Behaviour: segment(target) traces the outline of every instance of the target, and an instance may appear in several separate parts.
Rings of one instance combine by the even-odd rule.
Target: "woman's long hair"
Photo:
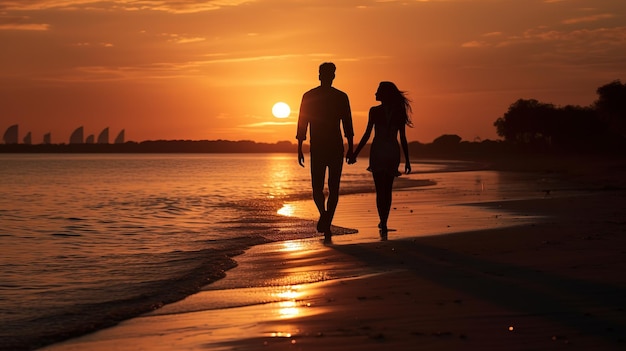
[[[397,109],[401,111],[404,118],[404,123],[408,126],[412,128],[413,124],[410,117],[412,110],[411,105],[410,106],[411,101],[406,95],[407,93],[398,89],[396,85],[392,82],[388,81],[384,81],[379,84],[379,90],[381,94],[381,102],[390,103],[393,109]]]

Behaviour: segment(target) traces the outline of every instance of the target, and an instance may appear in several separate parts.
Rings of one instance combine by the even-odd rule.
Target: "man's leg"
[[[329,170],[328,186],[329,190],[329,194],[327,204],[327,227],[323,229],[325,233],[330,233],[330,228],[338,202],[339,197],[340,181],[341,176],[342,172],[343,160],[343,155],[341,155],[337,158],[331,159],[328,166]]]
[[[320,160],[311,155],[311,178],[313,199],[316,206],[320,215],[320,218],[317,225],[317,232],[324,232],[326,210],[325,205],[324,186],[326,171],[326,164]]]

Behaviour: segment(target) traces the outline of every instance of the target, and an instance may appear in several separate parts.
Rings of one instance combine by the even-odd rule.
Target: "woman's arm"
[[[368,120],[368,123],[365,131],[356,149],[353,154],[349,157],[348,163],[350,164],[354,164],[358,155],[369,139],[371,135],[371,132],[373,128],[373,125],[372,110],[370,109]]]
[[[401,145],[403,150],[405,161],[405,173],[408,174],[412,172],[411,168],[409,155],[408,144],[406,136],[406,125],[404,124],[403,123],[399,131],[400,135]]]

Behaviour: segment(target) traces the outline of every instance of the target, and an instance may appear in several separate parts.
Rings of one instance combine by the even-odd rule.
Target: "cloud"
[[[50,26],[47,24],[37,24],[31,23],[33,24],[0,24],[0,30],[8,30],[29,31],[46,31],[50,29]]]
[[[31,31],[46,31],[50,29],[50,25],[43,23],[30,23],[30,18],[22,16],[0,16],[0,30],[8,30]]]
[[[207,39],[204,37],[189,37],[185,35],[173,34],[161,34],[164,36],[168,37],[167,41],[179,44],[185,44],[199,42],[205,41]]]
[[[466,48],[478,48],[490,46],[489,44],[483,41],[471,41],[462,44],[461,47]]]
[[[43,81],[74,83],[101,82],[124,81],[154,79],[168,79],[192,76],[196,71],[197,66],[193,63],[184,62],[186,63],[158,63],[134,66],[83,66],[74,68],[69,72],[62,73],[54,76],[40,76],[36,79]],[[89,46],[92,44],[86,43],[76,45]],[[100,45],[105,47],[108,45]]]
[[[291,57],[292,55],[242,57],[224,58],[228,54],[218,54],[208,55],[212,58],[208,60],[175,62],[165,62],[149,63],[137,65],[121,66],[95,65],[74,67],[68,71],[48,76],[38,76],[36,80],[75,83],[102,82],[122,81],[135,81],[157,79],[167,79],[191,77],[196,78],[204,73],[208,65],[219,63],[235,63],[275,59],[285,57]],[[110,47],[114,45],[108,43],[99,43],[81,42],[72,45],[79,47]],[[220,82],[216,77],[212,77],[214,82]]]
[[[288,54],[283,55],[263,55],[259,56],[239,57],[232,57],[218,58],[201,61],[196,62],[199,63],[206,64],[227,63],[235,63],[246,62],[259,61],[283,59],[288,59],[296,57],[301,55]],[[228,56],[225,54],[211,54],[210,56],[214,57],[223,56]]]
[[[626,38],[626,27],[615,27],[613,28],[583,29],[568,31],[564,31],[548,30],[550,31],[533,30],[527,31],[523,36],[521,40],[524,41],[554,41],[576,43],[581,43],[583,42],[593,44],[602,43],[610,46],[623,45]]]
[[[501,32],[488,32],[490,33],[485,33],[481,36],[486,37],[494,37],[503,35],[503,33]]]
[[[191,0],[175,0],[171,1],[157,0],[48,0],[0,0],[0,10],[9,11],[37,11],[53,9],[72,10],[112,10],[135,11],[159,11],[177,14],[202,12],[207,11],[217,10],[221,8],[237,6],[257,0],[207,0],[203,1]]]
[[[596,15],[592,15],[583,17],[568,19],[562,21],[563,24],[576,24],[590,22],[594,22],[605,19],[609,19],[615,17],[613,14],[598,14]]]
[[[354,62],[368,60],[385,59],[390,57],[388,56],[365,56],[343,57],[336,57],[338,56],[330,53],[293,54],[271,55],[248,56],[240,57],[228,57],[228,54],[222,53],[215,53],[206,56],[215,57],[204,61],[198,61],[197,63],[209,64],[224,63],[235,63],[272,60],[285,60],[297,58],[308,57],[318,59],[328,57],[335,57],[333,61],[340,62]]]
[[[594,46],[602,45],[608,47],[615,47],[624,45],[626,42],[626,27],[620,27],[589,29],[582,29],[566,31],[558,30],[554,30],[541,27],[527,30],[520,34],[514,35],[491,35],[490,33],[483,35],[481,40],[477,40],[465,42],[461,46],[465,48],[506,47],[515,45],[530,44],[553,43],[564,45],[573,45],[577,46],[582,45]]]
[[[84,82],[121,81],[155,79],[167,79],[187,77],[197,77],[201,75],[207,65],[219,63],[235,63],[277,59],[288,57],[292,57],[295,55],[260,56],[244,57],[220,58],[228,55],[226,54],[213,54],[209,57],[216,57],[214,59],[195,61],[150,63],[141,65],[129,66],[108,66],[102,65],[84,66],[73,68],[71,72],[54,77],[40,77],[37,79],[48,81],[58,81],[79,83]],[[86,42],[74,44],[77,46],[85,47],[94,46],[102,46],[107,47],[112,44],[104,43],[94,44]],[[213,77],[217,83],[217,78]]]
[[[492,46],[491,44],[483,40],[476,40],[472,41],[466,42],[461,45],[461,47],[466,48],[480,48],[485,47]],[[500,37],[504,34],[501,32],[489,32],[481,35],[482,37],[487,38],[493,38]]]
[[[284,122],[276,121],[268,121],[266,122],[262,122],[249,124],[240,126],[240,127],[247,128],[255,128],[271,126],[283,126],[294,125],[297,123],[294,121],[282,121]]]
[[[86,42],[78,42],[80,43],[75,43],[74,46],[81,47],[103,47],[108,48],[113,47],[115,46],[111,43],[105,42],[96,43]]]
[[[317,63],[321,57],[334,56],[325,53],[269,55],[249,56],[237,56],[231,53],[214,53],[205,55],[205,59],[175,62],[157,62],[123,66],[109,65],[88,65],[69,68],[65,71],[52,73],[47,76],[39,75],[34,80],[53,82],[78,83],[159,80],[191,77],[195,79],[202,76],[210,76],[210,83],[215,86],[265,86],[269,84],[279,85],[284,84],[303,84],[300,81],[288,78],[249,77],[241,77],[235,80],[229,79],[224,79],[216,74],[213,65],[235,65],[259,61],[277,61],[314,58]],[[79,42],[71,45],[82,48],[115,47],[109,42]],[[347,57],[336,57],[335,62],[369,60],[389,57],[385,56],[349,56]]]
[[[9,11],[37,11],[51,9],[74,9],[86,5],[98,3],[98,1],[92,0],[63,0],[59,1],[53,0],[0,0],[0,10]]]

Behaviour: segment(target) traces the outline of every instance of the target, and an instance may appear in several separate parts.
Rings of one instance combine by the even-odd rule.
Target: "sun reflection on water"
[[[269,334],[271,335],[269,336],[274,337],[283,337],[287,338],[291,337],[291,333],[283,332],[273,332]]]
[[[263,185],[267,190],[267,198],[275,198],[283,196],[291,192],[294,186],[294,180],[296,177],[297,166],[291,157],[278,155],[271,157],[268,161],[268,167],[266,171],[259,174],[266,174],[263,178]]]
[[[302,294],[301,292],[297,291],[297,287],[290,287],[286,290],[275,293],[275,296],[285,299],[295,299],[301,296]]]
[[[274,293],[275,296],[283,300],[278,303],[278,314],[280,318],[293,318],[301,314],[301,309],[297,299],[304,294],[298,290],[300,286],[290,286],[281,291]]]
[[[284,301],[279,303],[280,309],[279,307],[279,312],[278,312],[281,318],[292,318],[297,316],[300,314],[300,310],[298,306],[297,305],[296,301]]]
[[[277,212],[277,214],[284,216],[290,217],[294,215],[295,211],[295,207],[291,204],[283,204],[283,205]]]
[[[290,323],[295,319],[325,312],[326,308],[314,307],[311,302],[304,301],[315,296],[315,288],[312,288],[311,284],[300,284],[298,285],[288,285],[277,287],[271,294],[273,300],[278,302],[273,303],[272,313],[275,319],[284,321],[276,325],[274,329],[264,335],[274,338],[285,338],[292,339],[290,343],[294,344],[301,331],[296,325]]]
[[[304,245],[303,245],[302,241],[294,240],[292,241],[288,241],[282,242],[282,246],[283,246],[279,251],[285,252],[289,252],[300,251],[304,249]]]

